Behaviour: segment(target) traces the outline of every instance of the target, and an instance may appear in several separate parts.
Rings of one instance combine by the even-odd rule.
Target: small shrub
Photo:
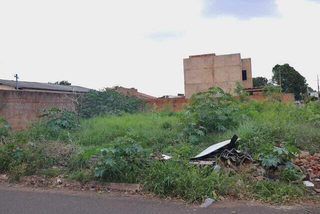
[[[11,129],[11,128],[7,121],[4,119],[0,117],[0,142],[2,138],[7,137],[9,136],[9,132]]]
[[[92,90],[87,93],[84,96],[79,105],[79,109],[78,111],[80,116],[84,118],[90,118],[96,116],[115,114],[128,113],[135,113],[141,111],[145,108],[145,102],[141,101],[141,100],[134,96],[121,94],[113,90],[105,89],[100,91]]]
[[[66,141],[70,140],[70,132],[76,132],[80,127],[80,122],[78,117],[75,111],[64,109],[60,109],[54,107],[43,110],[45,111],[40,117],[40,121],[35,123],[28,127],[28,128],[25,132],[21,132],[14,135],[22,138],[36,140],[40,140],[44,141],[49,140],[57,140]]]
[[[281,101],[281,88],[278,87],[270,84],[266,85],[263,89],[263,95],[269,98],[270,100],[275,101]]]
[[[189,102],[189,106],[186,108],[185,112],[182,117],[182,121],[183,129],[182,135],[187,136],[193,141],[197,141],[196,136],[204,136],[205,134],[222,131],[225,131],[231,128],[234,128],[238,123],[238,107],[235,105],[236,101],[231,94],[225,93],[222,89],[213,87],[206,91],[197,93],[193,95]]]
[[[42,118],[42,123],[47,126],[53,131],[57,131],[61,129],[68,130],[73,130],[79,127],[80,123],[75,111],[73,111],[65,109],[61,109],[53,107],[52,108],[46,109],[44,110],[44,114],[43,114],[39,117]]]
[[[111,145],[107,148],[101,149],[100,160],[97,165],[94,172],[94,176],[101,179],[105,181],[122,182],[128,182],[130,183],[137,182],[142,174],[147,165],[147,158],[145,150],[136,142],[129,138],[119,138],[115,143]]]
[[[285,169],[280,171],[280,176],[279,178],[280,180],[285,182],[300,181],[302,180],[302,174],[299,170],[294,167],[288,167]]]
[[[26,144],[22,145],[11,143],[6,145],[0,146],[0,173],[7,173],[14,178],[13,181],[23,175],[29,175],[36,174],[37,170],[42,169],[49,166],[53,162],[49,160],[50,158],[45,156],[40,149],[35,146],[31,144]]]
[[[249,96],[248,92],[244,91],[244,87],[239,83],[237,81],[237,83],[236,87],[234,91],[237,95],[240,101],[243,102],[248,100],[247,96],[248,97]]]
[[[278,168],[279,164],[285,165],[289,165],[291,160],[295,157],[295,154],[300,154],[300,152],[295,146],[282,144],[281,147],[277,147],[272,145],[273,144],[267,144],[259,147],[257,151],[261,151],[259,155],[262,160],[262,165],[267,168]]]

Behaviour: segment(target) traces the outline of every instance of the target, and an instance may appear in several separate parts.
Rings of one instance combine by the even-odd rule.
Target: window
[[[242,79],[243,81],[247,80],[247,71],[246,70],[242,70]]]

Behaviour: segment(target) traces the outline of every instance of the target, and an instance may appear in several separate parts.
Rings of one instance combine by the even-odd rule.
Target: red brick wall
[[[294,100],[294,96],[293,94],[285,93],[284,94],[274,95],[277,96],[281,97],[281,101],[285,103],[293,103],[295,99]],[[258,93],[256,94],[255,94],[251,96],[249,96],[249,98],[257,100],[263,100],[267,98],[261,94],[263,93]]]
[[[183,98],[159,98],[157,99],[153,99],[147,100],[147,104],[152,108],[156,109],[157,110],[164,109],[167,107],[171,108],[176,111],[182,110],[184,105],[187,105],[188,101],[187,99]]]
[[[45,108],[52,107],[64,108],[71,109],[75,109],[76,106],[74,101],[71,99],[76,100],[79,96],[79,95],[63,93],[45,92],[24,91],[8,90],[0,90],[0,116],[6,119],[14,130],[20,130],[25,128],[37,120],[39,116]]]
[[[156,99],[153,99],[147,100],[147,104],[152,108],[157,110],[164,109],[167,107],[172,108],[172,110],[178,111],[183,109],[183,106],[188,104],[188,99],[184,98],[160,98]],[[282,102],[289,103],[291,102],[292,103],[294,102],[294,98],[293,94],[282,94],[281,97]],[[261,100],[263,100],[267,98],[260,93],[259,94],[255,94],[251,96],[249,96],[250,99]]]

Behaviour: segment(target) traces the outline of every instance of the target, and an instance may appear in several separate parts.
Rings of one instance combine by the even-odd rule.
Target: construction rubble
[[[259,160],[255,160],[248,154],[244,151],[240,151],[236,149],[236,143],[238,139],[238,135],[234,135],[232,139],[215,144],[209,147],[194,157],[190,159],[190,164],[197,166],[212,166],[215,171],[222,169],[229,171],[233,171],[239,173],[245,172],[251,174],[251,179],[257,181],[268,180],[272,180],[279,179],[280,171],[286,167],[281,165],[278,170],[266,169],[261,165]],[[299,169],[303,176],[302,177],[303,183],[309,188],[313,189],[316,193],[320,193],[320,153],[315,154],[311,155],[307,152],[302,151],[301,154],[296,156],[296,158],[291,162]],[[298,181],[293,181],[294,183]]]
[[[234,135],[232,139],[212,145],[196,156],[190,159],[190,164],[195,165],[213,165],[215,170],[216,169],[220,169],[222,167],[226,167],[236,169],[243,165],[248,165],[254,161],[252,157],[250,155],[243,151],[236,150],[236,144],[235,144],[238,139],[238,135]]]
[[[310,187],[314,188],[314,190],[318,193],[320,193],[320,153],[315,153],[317,154],[312,155],[308,152],[302,151],[300,155],[297,155],[295,160],[293,160],[293,164],[299,167],[303,175],[305,175],[304,179],[305,181],[309,181],[311,183],[305,182],[305,185],[307,185]]]

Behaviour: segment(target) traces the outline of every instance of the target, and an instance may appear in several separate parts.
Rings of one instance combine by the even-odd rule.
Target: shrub
[[[112,114],[131,113],[135,113],[140,111],[144,109],[145,103],[136,97],[134,96],[121,94],[113,90],[105,89],[100,91],[92,90],[85,94],[79,105],[79,109],[78,110],[81,117],[86,118],[90,118],[96,116],[107,115]]]
[[[49,157],[46,157],[36,145],[32,143],[28,144],[21,144],[9,143],[8,145],[4,145],[0,146],[0,173],[8,173],[16,179],[23,175],[31,175],[35,173],[39,169],[50,166],[49,165],[53,162],[49,160]]]
[[[61,109],[54,107],[43,110],[45,113],[40,116],[42,119],[41,123],[49,127],[52,131],[57,131],[61,129],[69,130],[73,130],[79,127],[80,123],[75,111],[73,111],[65,109]]]
[[[243,102],[248,100],[249,93],[245,91],[244,92],[244,87],[239,83],[237,81],[236,87],[234,91],[237,95],[240,101]]]
[[[6,120],[0,117],[0,141],[1,139],[1,138],[6,137],[10,136],[9,135],[9,131],[11,130],[11,127],[10,126]]]
[[[283,144],[279,147],[275,146],[272,144],[264,144],[266,145],[262,145],[257,149],[260,153],[259,155],[262,160],[262,165],[267,168],[277,168],[280,164],[284,165],[285,164],[291,168],[291,164],[292,165],[290,161],[294,158],[296,154],[300,154],[300,152],[295,146]]]
[[[122,182],[128,182],[130,183],[138,181],[147,165],[147,156],[145,151],[137,142],[132,139],[128,138],[119,138],[115,143],[111,145],[107,148],[101,149],[100,160],[97,165],[94,172],[94,176],[101,179],[105,181]]]
[[[189,136],[188,137],[193,140],[196,140],[195,136],[203,136],[208,133],[223,131],[233,128],[237,125],[239,120],[238,107],[235,105],[236,101],[231,94],[225,93],[222,89],[213,87],[206,91],[197,93],[193,95],[189,102],[189,105],[186,109],[182,117],[183,131],[183,135]]]

